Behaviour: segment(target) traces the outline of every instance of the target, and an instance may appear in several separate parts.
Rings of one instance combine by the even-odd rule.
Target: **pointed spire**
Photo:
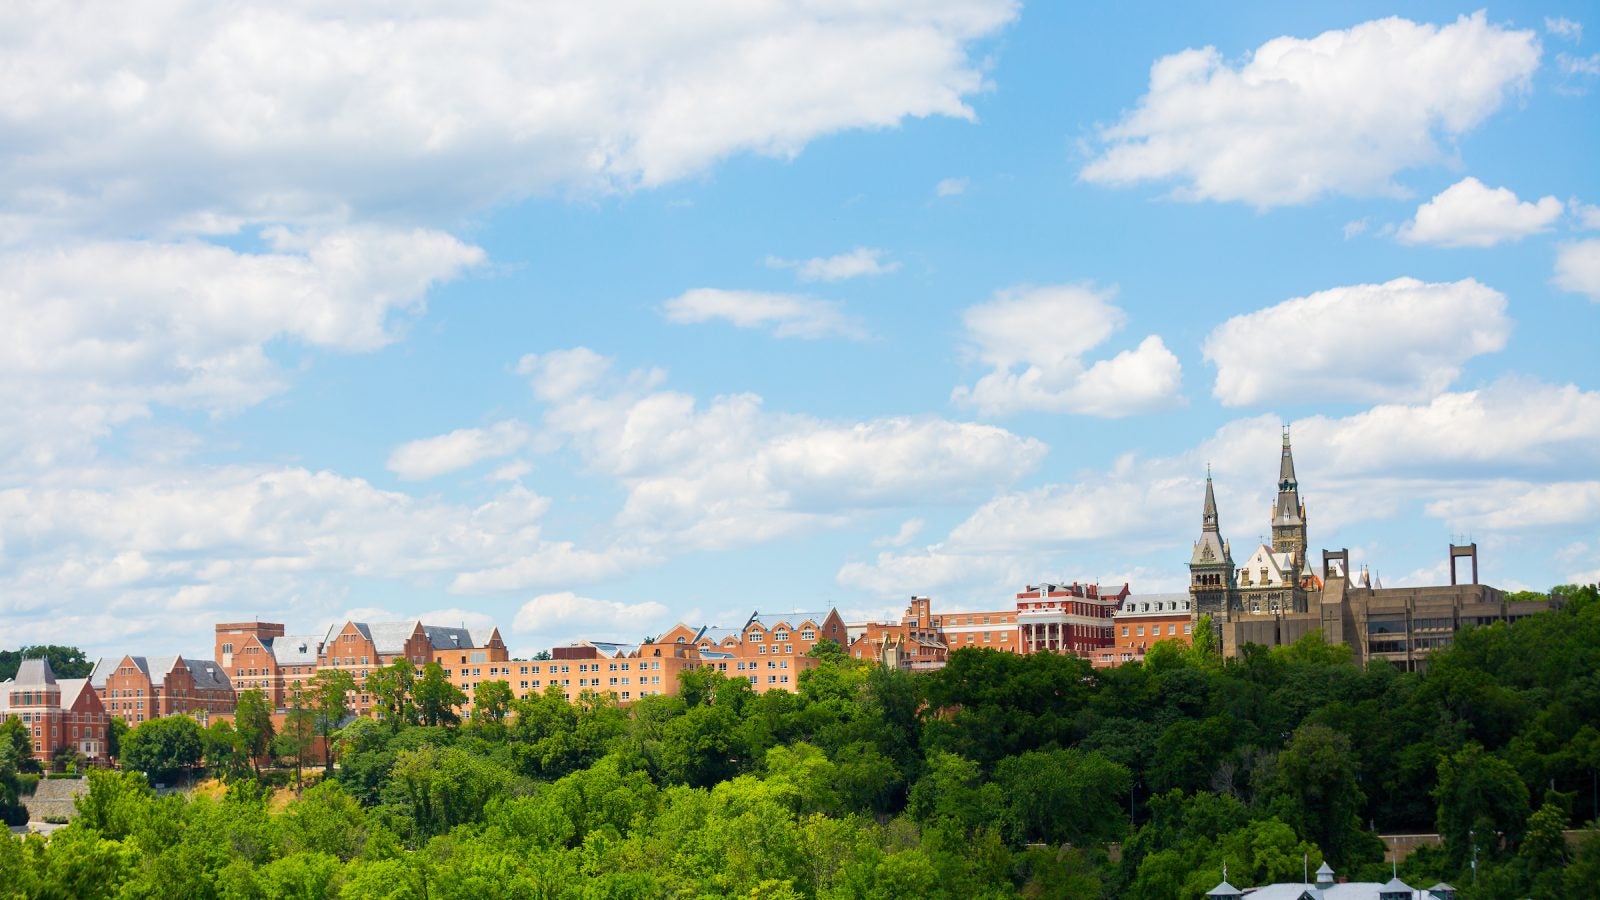
[[[1212,532],[1219,531],[1218,517],[1209,462],[1208,462],[1203,516],[1203,531]]]
[[[1282,436],[1282,454],[1280,468],[1280,476],[1279,491],[1292,491],[1297,489],[1297,484],[1292,455],[1289,425],[1284,425]]]

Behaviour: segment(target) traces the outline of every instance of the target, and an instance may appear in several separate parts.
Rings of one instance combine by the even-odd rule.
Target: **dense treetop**
[[[155,797],[138,773],[94,772],[80,818],[53,838],[0,841],[0,895],[111,897],[726,897],[730,898],[1047,897],[1195,898],[1218,881],[1224,859],[1235,885],[1295,879],[1324,860],[1357,879],[1388,880],[1378,832],[1440,832],[1445,845],[1415,852],[1399,871],[1414,886],[1449,880],[1468,898],[1559,897],[1600,881],[1600,839],[1569,847],[1560,832],[1595,819],[1600,775],[1600,599],[1593,588],[1567,589],[1564,609],[1464,633],[1420,675],[1351,664],[1347,650],[1316,638],[1223,661],[1205,647],[1157,646],[1143,664],[1096,671],[1077,658],[960,649],[942,671],[915,675],[861,664],[825,650],[796,693],[754,693],[746,682],[703,671],[685,674],[679,696],[646,698],[624,709],[596,696],[571,704],[556,690],[515,700],[497,688],[479,689],[481,715],[456,723],[457,698],[431,696],[424,679],[380,674],[385,720],[360,719],[334,733],[337,767],[301,792],[272,794],[250,758],[275,745],[297,768],[326,715],[309,709],[300,737],[284,742],[247,702],[239,726],[214,725],[198,735],[201,759],[226,789]],[[171,758],[140,757],[143,769],[191,766],[189,730],[155,722],[128,733],[123,755],[175,747]],[[1476,886],[1467,867],[1475,851],[1480,864]]]

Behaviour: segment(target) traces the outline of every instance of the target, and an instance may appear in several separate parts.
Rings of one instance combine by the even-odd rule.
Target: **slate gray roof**
[[[106,681],[110,673],[117,668],[122,658],[101,657],[97,660],[90,674],[89,681],[97,690],[103,690],[106,685]]]
[[[811,621],[820,627],[827,621],[831,611],[807,611],[767,613],[757,611],[752,613],[745,625],[745,630],[753,623],[761,624],[765,628],[769,628],[779,623],[786,623],[792,627],[796,628],[800,626],[806,621]]]
[[[217,662],[210,660],[186,660],[196,689],[205,690],[232,690],[231,682],[226,673]]]
[[[267,639],[265,642],[279,665],[302,665],[315,664],[317,660],[317,652],[322,638],[314,635],[288,635]]]
[[[356,623],[363,633],[372,640],[375,652],[379,654],[396,654],[403,653],[406,643],[414,633],[418,624],[415,619],[410,621],[374,623]]]
[[[69,709],[76,703],[83,691],[88,690],[92,693],[92,688],[88,679],[65,679],[58,682],[60,689],[60,709]]]
[[[45,658],[22,660],[14,680],[14,687],[30,687],[48,685],[57,683],[53,670]]]
[[[480,638],[464,627],[456,627],[423,625],[424,632],[434,650],[477,648],[484,646],[488,639],[487,634]]]

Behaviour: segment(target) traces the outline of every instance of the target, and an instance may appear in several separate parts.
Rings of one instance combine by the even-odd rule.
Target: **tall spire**
[[[1273,515],[1273,526],[1278,527],[1303,523],[1303,513],[1298,494],[1298,483],[1296,478],[1290,441],[1289,428],[1285,426],[1283,432],[1278,496]]]
[[[1219,532],[1218,516],[1209,464],[1208,463],[1203,514],[1203,532]]]
[[[1297,485],[1291,448],[1289,426],[1284,425],[1282,436],[1282,452],[1279,487],[1280,492],[1297,491]]]

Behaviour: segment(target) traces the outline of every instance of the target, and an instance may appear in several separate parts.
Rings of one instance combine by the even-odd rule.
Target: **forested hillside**
[[[1600,751],[1600,599],[1593,588],[1568,589],[1565,609],[1466,633],[1421,676],[1350,664],[1346,650],[1313,640],[1224,662],[1205,647],[1158,646],[1145,664],[1095,672],[1077,658],[960,649],[942,671],[919,676],[861,665],[836,652],[803,678],[801,693],[752,694],[747,683],[700,672],[688,677],[678,697],[653,697],[624,708],[600,700],[572,705],[556,694],[532,697],[459,725],[420,726],[406,707],[385,721],[358,720],[340,732],[335,773],[294,799],[268,791],[224,728],[203,734],[201,752],[226,792],[154,797],[139,774],[97,773],[79,819],[50,838],[0,841],[0,894],[19,897],[682,898],[1196,897],[1219,880],[1223,860],[1239,886],[1294,879],[1326,858],[1341,874],[1387,880],[1378,833],[1441,832],[1445,847],[1418,851],[1400,867],[1412,885],[1451,880],[1466,898],[1593,896],[1600,879],[1600,839],[1569,849],[1560,832],[1595,818]]]

